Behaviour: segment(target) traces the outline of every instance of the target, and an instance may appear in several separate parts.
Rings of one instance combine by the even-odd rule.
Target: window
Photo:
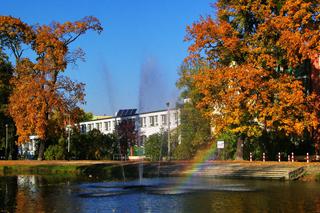
[[[158,126],[158,116],[157,115],[155,116],[149,116],[149,122],[150,126]]]
[[[90,124],[88,124],[88,131],[91,131],[92,129],[92,125]]]
[[[155,123],[154,116],[149,116],[149,122],[150,126],[155,126]]]
[[[162,116],[161,114],[161,124],[163,125],[167,125],[167,115],[163,114]]]
[[[140,126],[142,127],[146,127],[146,117],[141,117],[140,120]]]
[[[105,127],[105,131],[110,131],[111,129],[111,121],[106,121],[108,122],[104,122]]]
[[[84,133],[86,132],[86,125],[84,124],[82,125],[81,126],[81,132]]]
[[[158,126],[158,116],[156,116],[158,115],[154,116],[155,126]]]
[[[96,123],[96,129],[100,131],[101,131],[102,127],[102,123]]]

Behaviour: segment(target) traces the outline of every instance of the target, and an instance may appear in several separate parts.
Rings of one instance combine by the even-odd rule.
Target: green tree
[[[212,143],[211,136],[210,123],[193,104],[190,99],[190,101],[182,105],[180,109],[180,124],[179,129],[180,137],[180,141],[174,150],[174,158],[181,160],[186,159],[190,159],[195,156],[196,152],[200,149],[206,147],[211,141]]]
[[[193,66],[189,64],[185,63],[180,67],[180,71],[179,73],[180,77],[177,83],[177,87],[182,90],[180,97],[186,102],[178,108],[180,108],[180,124],[179,128],[180,140],[176,147],[174,151],[174,159],[191,159],[196,153],[200,149],[212,142],[211,137],[210,121],[202,114],[200,110],[196,108],[196,104],[201,97],[200,93],[198,91],[192,76],[201,70],[201,66]]]
[[[15,136],[15,127],[12,119],[9,115],[8,109],[9,99],[10,96],[12,91],[12,88],[10,84],[10,81],[13,75],[13,68],[9,62],[8,63],[7,57],[3,54],[1,54],[1,48],[0,50],[0,134],[1,150],[2,154],[0,154],[0,155],[4,155],[5,153],[5,144],[6,130],[5,126],[8,125],[9,130],[8,134],[9,140],[8,149],[11,148],[10,151],[13,151],[12,147],[15,147],[15,140],[14,142]],[[10,153],[13,154],[15,153]]]
[[[78,123],[81,122],[89,121],[93,119],[93,113],[89,112],[85,112],[83,109],[79,108],[77,108],[73,114],[76,114],[77,116],[76,122]]]
[[[66,140],[62,137],[61,137],[58,142],[58,144],[50,145],[46,150],[44,154],[46,160],[65,160],[66,158],[66,144],[67,144]]]
[[[158,133],[151,135],[146,139],[144,147],[145,147],[145,155],[153,161],[163,160],[160,158],[168,155],[168,142],[167,137],[168,139],[167,132],[161,132],[163,133]]]
[[[78,129],[73,129],[71,140],[70,157],[73,159],[89,160],[93,160],[112,159],[114,153],[118,153],[117,149],[117,142],[115,136],[111,134],[107,135],[103,134],[98,129],[94,129],[89,132],[85,134],[81,134]]]

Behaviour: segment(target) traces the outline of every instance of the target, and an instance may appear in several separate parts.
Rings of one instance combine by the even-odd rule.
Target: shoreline
[[[114,175],[119,175],[122,166],[126,167],[127,172],[133,177],[137,176],[138,164],[143,162],[144,166],[144,171],[147,176],[153,176],[157,171],[159,162],[139,161],[119,161],[101,160],[97,161],[89,160],[75,160],[67,161],[55,160],[51,161],[25,160],[0,160],[0,176],[11,175],[29,174],[42,175],[60,174],[80,175],[102,177],[106,176],[110,178]],[[259,161],[255,161],[251,162],[247,161],[230,161],[210,161],[205,163],[210,164],[210,163],[219,165],[228,164],[237,164],[237,165],[255,168],[261,168],[273,166],[283,166],[295,168],[303,167],[306,173],[296,181],[311,182],[320,181],[320,162],[312,162],[308,163],[304,162],[285,162],[269,161],[265,162]],[[165,161],[160,163],[163,168],[168,167],[174,167],[173,171],[167,171],[162,175],[167,176],[180,176],[187,175],[183,172],[199,163],[192,161]]]

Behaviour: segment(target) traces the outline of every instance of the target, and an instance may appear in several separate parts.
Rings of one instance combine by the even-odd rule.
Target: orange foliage
[[[226,67],[214,69],[204,69],[199,73],[194,76],[195,84],[199,93],[204,96],[198,103],[198,107],[210,118],[217,134],[231,127],[233,132],[240,133],[244,133],[248,136],[260,136],[264,130],[281,132],[282,131],[287,134],[293,134],[302,135],[304,130],[309,130],[316,127],[318,123],[316,111],[310,109],[309,102],[317,100],[314,95],[305,97],[303,88],[301,82],[288,75],[284,75],[278,78],[272,78],[268,71],[261,69],[257,69],[249,65],[243,65],[235,67]]]
[[[318,0],[276,1],[272,0],[234,1],[219,0],[216,4],[217,14],[215,21],[212,17],[202,18],[187,28],[187,35],[185,40],[191,42],[189,49],[189,55],[185,61],[196,66],[204,64],[203,68],[188,78],[193,81],[200,98],[198,106],[211,121],[217,133],[229,128],[238,133],[244,133],[248,136],[259,136],[264,131],[282,132],[288,135],[302,135],[306,130],[310,133],[319,128],[320,120],[320,113],[319,102],[320,94],[316,89],[320,86],[314,86],[316,78],[312,77],[310,72],[308,77],[311,81],[312,88],[308,93],[300,80],[287,71],[292,70],[307,61],[314,61],[320,51],[320,9]],[[319,76],[319,72],[313,72],[312,76]]]
[[[310,59],[320,51],[320,28],[319,3],[317,0],[277,1],[270,0],[264,1],[260,0],[250,1],[229,1],[221,0],[216,3],[218,20],[214,20],[210,17],[202,18],[191,26],[187,27],[187,33],[186,40],[194,42],[189,47],[190,56],[186,60],[204,58],[210,61],[210,63],[219,62],[218,64],[228,65],[232,61],[239,63],[252,63],[258,66],[262,65],[272,69],[278,65],[289,67],[294,67],[301,63],[306,59]]]
[[[29,140],[29,136],[33,134],[39,136],[44,142],[47,138],[49,129],[49,122],[53,115],[57,112],[61,114],[71,114],[71,111],[76,108],[76,104],[84,101],[84,85],[72,81],[62,75],[68,63],[75,61],[78,55],[70,53],[68,45],[82,35],[88,30],[93,30],[100,33],[102,28],[98,20],[93,17],[86,17],[82,20],[71,23],[67,22],[63,24],[55,23],[49,26],[44,25],[32,27],[16,18],[5,16],[0,16],[0,38],[2,47],[14,54],[16,61],[15,73],[11,83],[14,89],[10,99],[9,111],[16,125],[20,143]],[[23,47],[27,45],[34,51],[35,59],[30,58],[23,58]]]

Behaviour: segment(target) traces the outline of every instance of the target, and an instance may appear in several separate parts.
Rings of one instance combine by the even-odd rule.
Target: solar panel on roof
[[[132,116],[136,114],[137,109],[122,109],[117,112],[117,117],[125,117]]]

